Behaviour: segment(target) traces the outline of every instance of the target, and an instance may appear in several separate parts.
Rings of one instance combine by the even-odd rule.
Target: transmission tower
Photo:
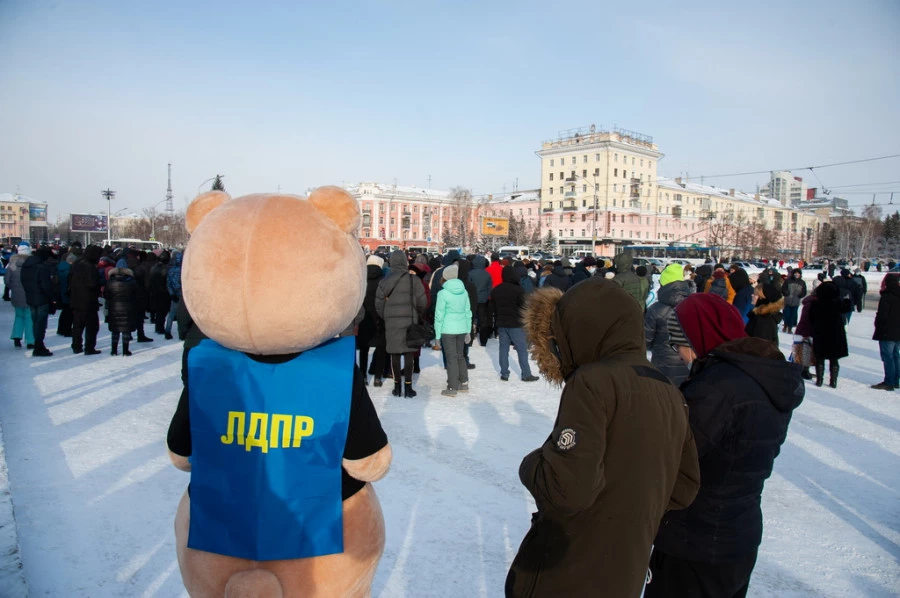
[[[166,211],[170,214],[174,213],[173,196],[172,186],[171,179],[171,162],[168,165],[168,182],[166,196]]]

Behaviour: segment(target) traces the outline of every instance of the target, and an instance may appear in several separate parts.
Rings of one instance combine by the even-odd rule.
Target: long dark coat
[[[778,326],[782,320],[782,310],[784,306],[784,299],[780,297],[777,301],[768,303],[759,303],[748,313],[748,322],[746,325],[745,330],[749,336],[764,339],[772,342],[778,345]]]
[[[670,338],[668,330],[668,320],[675,307],[691,293],[691,284],[683,280],[669,283],[660,288],[658,294],[658,301],[648,308],[644,320],[645,341],[648,349],[651,353],[651,363],[678,386],[688,377],[689,370],[679,356],[670,346]]]
[[[403,251],[396,250],[389,256],[390,274],[379,283],[376,291],[375,304],[376,312],[384,321],[387,352],[393,354],[413,352],[417,349],[409,347],[406,342],[406,330],[412,324],[420,321],[427,307],[427,300],[422,282],[418,277],[408,273],[408,261]]]
[[[363,319],[360,323],[357,335],[357,348],[377,346],[377,338],[384,335],[384,327],[375,307],[377,287],[384,277],[382,268],[376,265],[367,265],[367,286],[363,304],[365,314]]]
[[[778,348],[753,337],[725,342],[694,364],[689,380],[680,387],[687,403],[699,458],[701,486],[694,503],[685,510],[668,512],[663,519],[656,537],[655,549],[686,560],[710,564],[734,562],[756,550],[761,541],[763,524],[760,498],[765,480],[770,476],[776,458],[785,439],[792,412],[801,402],[805,393],[800,366],[786,361]]]
[[[810,315],[810,320],[813,330],[813,350],[819,364],[824,359],[839,359],[845,357],[849,354],[845,328],[842,314],[850,312],[850,299],[840,299],[840,290],[833,282],[823,282],[816,290],[817,300],[809,305]]]
[[[131,270],[126,268],[114,268],[109,271],[109,279],[106,284],[104,295],[108,310],[108,327],[110,332],[129,333],[137,329],[139,313],[142,318],[137,297],[137,283]]]
[[[149,301],[149,305],[150,311],[158,313],[166,311],[170,308],[171,299],[167,287],[167,278],[168,264],[160,261],[150,269],[148,281]]]
[[[687,507],[699,488],[697,455],[681,393],[648,363],[642,337],[643,311],[618,284],[593,277],[577,285],[560,297],[559,291],[543,288],[531,294],[523,321],[542,373],[552,382],[564,383],[557,418],[545,443],[522,460],[518,477],[534,498],[538,510],[514,560],[506,584],[506,596],[638,597],[642,590],[654,535],[665,510]]]
[[[98,272],[98,264],[100,257],[100,248],[90,244],[84,251],[82,257],[74,262],[71,269],[68,283],[71,308],[75,311],[96,311],[99,307],[99,295],[102,284],[101,278]]]

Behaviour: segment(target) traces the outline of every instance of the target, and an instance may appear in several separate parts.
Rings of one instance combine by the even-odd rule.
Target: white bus
[[[137,239],[124,238],[120,239],[103,240],[103,246],[108,246],[126,248],[131,248],[143,251],[152,251],[158,249],[163,249],[163,245],[157,241],[148,241]]]

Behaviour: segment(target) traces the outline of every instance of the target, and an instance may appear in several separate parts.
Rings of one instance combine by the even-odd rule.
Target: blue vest
[[[354,337],[334,339],[283,364],[265,364],[206,339],[190,351],[188,359],[189,403],[192,445],[190,495],[190,522],[188,548],[253,560],[295,559],[343,552],[342,497],[342,460],[348,428],[355,358]]]

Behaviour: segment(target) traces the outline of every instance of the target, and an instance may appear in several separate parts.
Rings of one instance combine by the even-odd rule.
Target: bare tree
[[[453,244],[463,248],[468,248],[473,243],[475,236],[471,226],[472,217],[476,207],[472,195],[471,190],[461,187],[453,187],[450,191],[450,195],[451,209],[456,226],[452,232],[455,233],[454,237],[457,242]]]

